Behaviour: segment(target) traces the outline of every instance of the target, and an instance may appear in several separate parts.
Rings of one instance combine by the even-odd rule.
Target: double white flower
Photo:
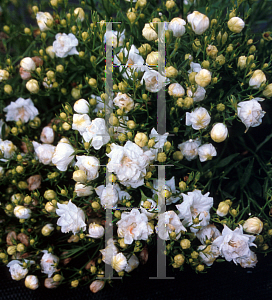
[[[68,56],[69,55],[77,55],[80,53],[76,50],[76,46],[78,46],[78,41],[74,34],[70,33],[68,35],[64,33],[58,33],[55,37],[56,40],[53,43],[53,51],[56,55],[57,57],[64,58]]]

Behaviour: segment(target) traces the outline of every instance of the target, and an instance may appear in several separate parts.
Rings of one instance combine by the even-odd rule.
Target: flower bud
[[[141,47],[138,48],[139,53],[143,56],[145,56],[149,53],[150,53],[152,49],[150,45],[148,44],[142,44]]]
[[[189,249],[191,247],[191,243],[190,240],[186,239],[182,239],[184,240],[181,240],[180,245],[182,249]]]
[[[180,37],[185,34],[186,29],[185,27],[186,23],[183,19],[176,17],[177,18],[173,18],[169,24],[168,29],[169,31],[170,29],[173,33],[173,36],[176,37]]]
[[[183,158],[182,152],[180,151],[175,151],[173,154],[173,159],[177,161],[181,161]]]
[[[208,56],[209,56],[213,59],[215,59],[217,55],[218,51],[217,47],[213,45],[208,45],[207,49],[206,47],[206,52]]]
[[[261,85],[261,84],[266,82],[266,77],[264,73],[262,72],[264,71],[259,70],[255,70],[250,80],[249,81],[249,86],[250,86],[255,89],[259,89]]]
[[[135,129],[136,125],[136,124],[133,120],[129,120],[127,123],[127,127],[132,130]]]
[[[192,48],[194,52],[196,52],[200,49],[201,45],[201,41],[200,43],[199,39],[195,39],[192,45]]]
[[[222,217],[228,214],[230,206],[224,201],[219,203],[217,211],[216,210],[217,215],[221,216]]]
[[[30,289],[35,290],[39,287],[39,284],[37,276],[33,275],[28,275],[27,277],[26,275],[25,282],[25,286]]]
[[[16,253],[16,251],[17,247],[15,246],[9,246],[7,249],[7,251],[8,255],[12,255]]]
[[[243,29],[245,25],[244,21],[241,18],[237,17],[232,17],[228,22],[227,24],[229,29],[231,29],[229,30],[235,33],[240,33]]]
[[[17,248],[16,248],[18,252],[24,252],[25,250],[25,245],[21,243],[19,243],[18,245],[17,243]]]
[[[89,79],[88,83],[91,87],[96,88],[97,87],[97,83],[96,79],[92,78],[90,79]]]
[[[179,254],[174,257],[174,262],[179,266],[183,265],[183,264],[185,260],[184,256],[181,254]]]
[[[77,170],[73,172],[73,180],[77,181],[75,182],[85,183],[87,179],[87,177],[86,173],[82,170]]]
[[[28,72],[35,71],[36,67],[36,65],[34,61],[30,57],[26,57],[20,61],[20,65],[24,70]]]
[[[53,46],[48,46],[45,51],[46,51],[46,53],[49,57],[53,59],[55,56],[55,52],[53,50]]]
[[[209,69],[210,64],[208,60],[204,60],[201,65],[203,67],[201,68]]]
[[[138,146],[143,147],[147,144],[148,140],[148,136],[147,138],[146,134],[142,133],[137,133],[134,139],[135,142]]]
[[[194,12],[188,15],[187,18],[188,22],[191,26],[193,31],[198,35],[200,35],[204,33],[209,27],[209,18],[205,15],[197,11],[194,11]]]
[[[75,9],[74,11],[74,15],[78,20],[79,18],[81,22],[83,22],[85,17],[85,13],[83,9],[79,7]]]
[[[206,87],[211,81],[211,72],[205,69],[203,69],[199,71],[195,77],[195,80],[197,84],[203,87]]]
[[[27,88],[29,92],[35,94],[39,92],[39,86],[38,81],[34,79],[30,79],[26,84],[26,88]]]
[[[256,50],[256,46],[252,45],[249,50],[249,53],[254,53]]]
[[[137,17],[135,13],[133,12],[128,12],[127,15],[128,20],[129,18],[130,23],[134,23]]]
[[[272,96],[272,83],[268,85],[267,85],[264,91],[263,90],[263,95],[267,98],[271,98]]]
[[[143,37],[147,39],[148,41],[152,41],[158,39],[158,36],[156,32],[153,28],[154,28],[153,24],[151,22],[151,26],[149,23],[146,23],[142,31],[142,33]]]
[[[157,66],[158,64],[158,52],[152,51],[152,52],[148,54],[146,60],[146,64],[152,66]]]
[[[165,153],[163,152],[159,153],[158,152],[157,159],[160,163],[161,162],[165,162],[167,159],[167,157]]]
[[[49,236],[54,229],[53,224],[47,224],[42,228],[41,232],[43,236]]]
[[[96,293],[102,289],[103,289],[104,285],[105,285],[105,281],[97,280],[96,280],[92,282],[90,286],[90,288],[91,292]]]
[[[216,63],[217,63],[221,66],[225,64],[225,60],[226,61],[224,56],[222,54],[216,57]]]
[[[44,197],[46,200],[52,200],[56,198],[57,197],[57,193],[56,195],[55,191],[51,190],[47,190],[46,192],[45,190]]]
[[[6,84],[4,87],[4,92],[7,94],[11,94],[13,90],[11,85]]]
[[[45,210],[50,213],[53,213],[57,210],[56,209],[53,204],[52,202],[47,202],[45,206]]]
[[[225,124],[221,123],[218,123],[214,125],[210,133],[212,140],[218,143],[222,142],[226,139],[228,134],[228,130]]]
[[[46,278],[44,282],[44,286],[49,289],[52,289],[57,287],[60,283],[61,282],[54,281],[53,278]]]
[[[247,219],[243,225],[243,229],[248,233],[257,234],[261,233],[261,232],[263,228],[263,223],[259,218],[255,217]]]
[[[177,68],[176,70],[173,66],[171,66],[166,68],[165,69],[165,76],[169,78],[175,78],[178,74]]]
[[[241,70],[245,68],[246,68],[247,62],[247,57],[245,56],[241,56],[238,58],[238,62],[237,64],[238,68],[242,69]]]

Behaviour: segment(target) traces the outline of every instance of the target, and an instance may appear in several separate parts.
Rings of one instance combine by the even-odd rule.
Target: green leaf
[[[233,154],[223,159],[217,164],[217,168],[225,167],[227,165],[236,157],[239,155],[240,155],[240,153],[236,153],[234,154]]]
[[[245,187],[249,180],[251,175],[251,172],[253,167],[254,161],[254,157],[249,163],[246,168],[240,181],[241,187],[242,190]]]

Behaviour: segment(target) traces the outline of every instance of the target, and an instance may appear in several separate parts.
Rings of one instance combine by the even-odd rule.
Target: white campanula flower
[[[183,96],[184,96],[185,92],[184,88],[178,83],[174,83],[172,84],[168,87],[168,91],[169,95],[179,98]]]
[[[205,98],[206,92],[205,88],[201,87],[202,86],[197,85],[197,89],[193,92],[191,88],[188,88],[187,91],[187,95],[192,98],[193,98],[194,102],[199,102],[203,100]]]
[[[86,114],[74,114],[73,117],[72,129],[74,130],[78,130],[81,135],[85,132],[87,127],[91,125],[91,121],[90,117]]]
[[[107,32],[104,35],[104,43],[106,43],[114,48],[122,46],[124,42],[125,38],[125,30],[122,31],[124,32],[112,31],[114,30]]]
[[[198,250],[199,255],[201,262],[202,262],[208,266],[211,266],[216,259],[220,254],[218,247],[214,246],[215,245],[211,245],[205,246],[207,245],[202,245],[200,246],[199,246],[197,250]]]
[[[0,150],[2,153],[5,159],[8,159],[12,157],[15,153],[17,149],[17,148],[12,142],[8,140],[4,140],[0,139]]]
[[[134,189],[144,184],[144,177],[146,174],[146,168],[155,157],[153,153],[149,150],[145,151],[131,141],[127,141],[124,146],[120,146],[116,144],[111,144],[111,152],[107,156],[112,160],[107,164],[108,171],[116,174],[121,183],[126,186],[131,185]]]
[[[54,142],[54,131],[51,127],[47,126],[45,127],[44,127],[41,134],[40,139],[43,143],[50,144]]]
[[[169,205],[173,203],[175,203],[181,198],[178,196],[172,196],[172,194],[175,194],[179,192],[176,189],[175,182],[175,178],[174,176],[169,180],[165,180],[165,185],[161,186],[157,185],[159,184],[159,181],[157,179],[153,180],[153,186],[154,190],[152,190],[153,194],[157,194],[161,193],[164,197],[165,191],[169,191],[171,196],[165,199],[166,201],[166,205]]]
[[[53,155],[55,151],[56,147],[50,144],[41,144],[34,141],[32,143],[34,147],[34,151],[39,161],[45,165],[50,165],[52,162]]]
[[[257,234],[261,233],[261,232],[263,228],[263,223],[259,218],[255,217],[247,219],[243,225],[243,229],[248,233]]]
[[[113,269],[117,272],[121,272],[121,271],[125,270],[125,269],[127,266],[127,260],[123,253],[118,253],[117,255],[113,256],[112,260],[111,261],[111,265]]]
[[[177,236],[177,240],[180,236],[182,231],[187,231],[185,227],[184,227],[177,214],[173,211],[168,211],[158,215],[158,224],[156,227],[156,231],[159,237],[163,240],[170,240],[169,236],[171,232],[175,232]]]
[[[141,80],[141,82],[142,86],[144,81],[145,82],[145,86],[147,91],[149,91],[153,93],[156,93],[162,89],[163,85],[163,83],[168,84],[170,83],[170,80],[158,72],[154,70],[147,70],[144,74]]]
[[[210,133],[212,140],[218,143],[222,142],[226,139],[228,134],[228,130],[226,125],[222,123],[218,123],[214,125]]]
[[[74,155],[73,154],[75,150],[74,149],[66,138],[62,138],[59,142],[56,147],[53,155],[52,162],[57,168],[58,170],[62,171],[66,171],[68,167],[68,166],[72,161],[74,159]]]
[[[213,159],[211,158],[217,155],[217,153],[215,147],[210,143],[202,145],[198,149],[198,153],[200,161],[202,162]]]
[[[195,72],[197,73],[201,71],[202,69],[201,65],[198,63],[191,62],[190,65],[190,69],[188,70],[188,74],[193,73],[191,72]]]
[[[140,213],[138,209],[134,208],[129,212],[123,212],[121,216],[121,220],[120,220],[116,223],[118,227],[118,228],[117,232],[119,237],[124,238],[124,243],[127,244],[131,244],[135,240],[147,240],[149,235],[153,233],[152,229],[148,223],[148,219],[146,215],[144,213]]]
[[[253,74],[249,81],[249,86],[250,86],[255,89],[259,89],[261,85],[261,84],[266,82],[266,77],[262,70],[255,70],[253,73]]]
[[[23,58],[20,62],[20,66],[24,69],[22,70],[29,72],[35,71],[36,67],[36,65],[34,61],[31,57],[27,57]]]
[[[87,181],[93,180],[97,178],[98,178],[99,174],[98,170],[99,170],[100,163],[98,159],[96,157],[92,156],[76,156],[77,161],[75,165],[75,166],[79,168],[79,170],[82,170],[86,173],[87,177]]]
[[[248,255],[236,258],[236,262],[240,264],[241,267],[246,268],[252,268],[256,266],[257,262],[258,262],[256,253],[250,250],[248,254]]]
[[[210,240],[211,242],[221,235],[220,231],[217,229],[215,225],[211,224],[208,225],[199,230],[196,234],[197,237],[203,245],[206,245],[206,240]]]
[[[87,186],[83,184],[77,182],[75,185],[74,193],[75,192],[77,196],[78,197],[82,197],[91,195],[93,192],[93,187],[91,186]]]
[[[29,120],[33,120],[39,113],[37,109],[34,105],[31,99],[27,98],[29,99],[18,98],[15,102],[11,102],[8,106],[3,109],[3,111],[7,113],[6,116],[6,121],[17,121],[21,120],[24,123],[28,122]]]
[[[107,245],[105,249],[99,250],[101,252],[102,256],[102,261],[106,263],[107,264],[111,264],[111,263],[113,256],[117,255],[118,253],[118,249],[114,244],[116,241],[111,238],[107,241]]]
[[[129,259],[127,262],[127,267],[126,265],[125,271],[128,273],[132,271],[138,267],[139,265],[139,260],[135,254],[133,254]]]
[[[195,76],[195,81],[198,85],[202,87],[206,87],[211,81],[211,72],[205,69],[203,69],[199,71]]]
[[[201,144],[201,142],[200,141],[196,139],[195,140],[189,139],[191,140],[182,143],[178,145],[178,147],[182,153],[183,156],[189,161],[193,160],[194,159],[198,156],[198,149]]]
[[[9,271],[11,275],[12,279],[17,281],[22,279],[27,275],[28,271],[28,269],[23,267],[23,263],[18,260],[11,260],[7,265],[8,268],[9,266]],[[26,260],[25,260],[26,262],[28,261]]]
[[[240,102],[238,103],[237,112],[238,116],[243,123],[244,123],[246,127],[246,131],[247,131],[249,127],[255,127],[259,126],[262,122],[262,117],[263,117],[265,113],[262,109],[261,105],[257,101],[262,101],[266,99],[260,98],[254,98],[254,99],[247,101]]]
[[[224,257],[228,262],[233,260],[235,264],[239,263],[241,258],[248,257],[251,251],[249,247],[256,246],[253,242],[255,240],[255,236],[251,235],[243,234],[243,228],[241,224],[233,231],[224,224],[224,228],[222,232],[222,235],[215,239],[212,244],[218,247],[220,252],[220,255]]]
[[[157,155],[158,153],[163,151],[163,148],[169,134],[170,133],[165,133],[162,135],[157,133],[156,129],[154,127],[149,135],[150,140],[151,139],[154,139],[155,143],[155,146],[154,144],[153,149],[150,149],[153,154],[155,155],[155,159],[157,159]]]
[[[51,14],[47,12],[37,12],[36,16],[37,22],[38,25],[41,31],[45,31],[49,30],[52,25],[50,23],[54,24],[53,23],[54,20]],[[51,25],[51,26],[49,26],[47,25]]]
[[[17,205],[14,209],[14,214],[17,218],[22,219],[29,219],[31,216],[31,209],[25,207],[21,205]]]
[[[110,136],[108,132],[106,124],[105,119],[99,118],[95,118],[91,123],[86,129],[87,130],[83,133],[83,137],[86,142],[90,142],[92,147],[96,150],[100,150],[102,146],[106,144],[110,141]]]
[[[199,107],[195,109],[191,112],[192,113],[186,112],[186,126],[188,126],[192,125],[192,128],[196,130],[204,129],[205,128],[209,125],[211,118],[208,112],[205,108],[201,107]]]
[[[26,275],[25,282],[25,286],[30,289],[35,290],[39,287],[39,282],[37,276],[33,275],[28,275],[27,277]]]
[[[195,33],[195,34],[200,35],[204,33],[209,27],[209,18],[205,15],[197,11],[194,11],[194,12],[188,15],[187,18],[188,23],[191,25],[192,29]]]
[[[184,226],[190,226],[191,224],[190,230],[195,233],[200,229],[199,226],[203,227],[204,226],[208,225],[210,219],[210,215],[209,211],[213,204],[213,198],[209,197],[209,192],[204,195],[203,196],[200,190],[195,190],[192,192],[189,191],[187,195],[182,193],[183,198],[183,202],[176,206],[179,211],[179,218],[184,220],[182,222]],[[199,224],[193,224],[193,219],[197,218],[197,216],[199,220]]]
[[[171,20],[168,26],[168,30],[171,30],[173,32],[173,36],[177,37],[181,37],[185,33],[186,29],[185,27],[186,23],[183,19],[176,17]]]
[[[119,92],[118,92],[117,96],[113,99],[113,103],[121,109],[122,109],[126,112],[127,112],[131,111],[134,107],[134,103],[133,99],[128,96],[127,94],[123,94]]]
[[[66,233],[72,231],[74,235],[75,234],[78,233],[81,229],[81,227],[84,232],[86,230],[85,215],[83,210],[79,208],[69,200],[68,204],[63,204],[57,203],[58,209],[56,209],[56,214],[61,217],[57,220],[57,225],[62,227],[61,228],[61,232]]]
[[[89,113],[89,109],[90,105],[89,105],[88,101],[87,101],[84,99],[81,99],[77,100],[74,104],[73,109],[79,114],[87,114]]]
[[[55,40],[53,43],[53,52],[55,52],[56,56],[62,58],[64,58],[68,56],[69,55],[77,55],[80,53],[76,50],[76,46],[78,46],[78,41],[74,34],[70,33],[68,35],[64,33],[59,33],[55,36]]]
[[[237,17],[232,17],[228,22],[227,24],[229,29],[231,29],[229,30],[235,33],[240,33],[243,29],[245,25],[245,23],[241,18]]]
[[[149,41],[153,41],[159,38],[158,37],[158,36],[155,30],[154,31],[154,27],[153,23],[149,24],[150,23],[146,23],[142,31],[142,33],[143,37],[147,39]]]
[[[44,253],[42,257],[40,262],[41,268],[41,272],[48,275],[48,278],[52,277],[53,273],[55,273],[57,270],[56,266],[54,265],[58,264],[59,260],[59,259],[56,255],[52,255],[54,254],[48,252],[47,250],[43,250],[42,252]]]
[[[101,238],[104,234],[104,227],[95,223],[90,223],[89,226],[89,232],[86,236],[93,238]]]

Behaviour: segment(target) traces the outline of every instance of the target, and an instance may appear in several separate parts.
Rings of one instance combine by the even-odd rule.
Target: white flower
[[[66,233],[72,231],[74,235],[75,234],[79,232],[82,227],[83,232],[84,231],[86,230],[85,215],[82,209],[79,208],[69,200],[68,204],[63,204],[57,203],[58,209],[56,209],[56,214],[61,217],[57,220],[57,225],[62,227],[61,228],[61,232]]]
[[[17,121],[21,120],[24,123],[28,122],[29,120],[33,120],[39,113],[37,109],[34,105],[31,99],[27,98],[29,99],[18,98],[15,102],[11,102],[8,106],[3,109],[4,112],[7,112],[6,117],[6,121]]]
[[[34,141],[31,143],[33,143],[35,155],[36,155],[39,161],[45,165],[50,165],[52,162],[53,155],[56,147],[50,144],[40,144]]]
[[[261,84],[266,82],[266,77],[262,70],[255,70],[253,73],[253,74],[250,80],[249,81],[249,86],[250,86],[255,89],[259,89],[261,85]]]
[[[229,211],[230,207],[230,205],[225,201],[223,201],[219,203],[218,208],[216,212],[217,215],[221,217],[223,217],[227,215]]]
[[[218,247],[214,246],[215,245],[211,245],[205,246],[207,245],[202,245],[198,247],[198,251],[200,259],[200,260],[208,266],[211,266],[216,259],[220,254]]]
[[[27,274],[28,273],[28,269],[22,267],[23,263],[18,260],[11,260],[7,265],[8,268],[9,266],[9,271],[13,280],[18,280],[16,281],[23,279]]]
[[[263,228],[263,223],[259,218],[255,217],[247,219],[243,225],[243,229],[248,233],[257,234],[261,233],[261,232]]]
[[[85,235],[92,238],[101,238],[104,234],[104,227],[95,223],[90,223],[89,226],[89,234]]]
[[[232,17],[228,22],[227,24],[229,29],[231,29],[229,30],[235,33],[240,33],[243,29],[245,25],[244,21],[241,18],[237,17]]]
[[[226,139],[228,134],[228,130],[226,125],[222,123],[218,123],[214,125],[210,133],[212,140],[218,143],[222,142]]]
[[[138,209],[134,208],[129,212],[123,212],[121,216],[121,220],[120,220],[116,223],[118,227],[117,234],[118,232],[118,236],[124,238],[124,243],[127,244],[132,244],[133,240],[147,240],[149,235],[153,233],[152,229],[148,223],[148,219],[146,215],[142,213],[139,212]]]
[[[176,17],[171,20],[168,26],[168,30],[174,31],[173,32],[173,36],[177,37],[181,37],[185,33],[186,29],[185,27],[186,23],[183,19]]]
[[[88,102],[84,99],[80,99],[75,102],[73,107],[75,111],[79,114],[88,114],[89,112],[89,108],[90,106]],[[93,98],[93,95],[92,96]]]
[[[201,71],[202,69],[201,65],[198,63],[191,62],[190,65],[190,69],[188,70],[188,74],[193,73],[191,72],[195,72],[197,73]]]
[[[206,241],[206,240],[210,240],[211,242],[221,235],[220,231],[217,229],[215,225],[211,224],[208,225],[199,230],[196,234],[197,237],[204,246]]]
[[[205,69],[203,69],[199,71],[195,76],[195,81],[198,85],[202,87],[206,87],[211,81],[211,72]]]
[[[122,109],[126,112],[128,112],[132,110],[134,106],[134,102],[132,98],[130,98],[127,94],[123,94],[119,92],[118,92],[117,96],[113,99],[113,103],[121,109]]]
[[[198,148],[198,153],[200,161],[203,162],[209,160],[211,160],[213,156],[216,156],[217,154],[215,147],[212,144],[208,143],[203,145]]]
[[[199,107],[195,109],[191,112],[192,113],[186,112],[186,126],[188,126],[192,125],[192,128],[196,130],[204,129],[205,128],[209,125],[211,118],[208,112],[205,108],[201,107]]]
[[[57,256],[50,253],[46,250],[41,251],[44,253],[42,257],[40,262],[41,268],[41,272],[47,274],[49,279],[51,276],[52,278],[53,272],[54,274],[57,270],[56,266],[54,265],[58,264],[59,260],[59,259]]]
[[[178,193],[175,186],[175,178],[174,176],[169,180],[165,180],[165,185],[163,186],[158,186],[158,182],[159,182],[157,179],[153,180],[153,188],[155,189],[151,191],[154,193],[152,194],[156,194],[160,193],[165,194],[165,190],[169,191],[171,194],[175,194]],[[173,197],[175,196],[170,196],[170,197],[165,199],[166,201],[166,205],[169,205],[173,203],[176,203],[180,198],[179,196]],[[158,190],[156,191],[155,191],[154,190]]]
[[[117,271],[115,272],[120,272],[124,270],[127,266],[127,260],[123,253],[118,253],[117,255],[113,256],[111,263],[112,268],[115,270]]]
[[[200,35],[206,31],[209,27],[209,18],[205,15],[197,11],[194,11],[194,12],[188,15],[187,18],[188,24],[189,22],[191,26],[193,31],[198,35]]]
[[[86,142],[90,142],[91,140],[91,146],[96,150],[100,150],[103,145],[107,144],[110,140],[110,136],[107,129],[105,120],[101,118],[95,118],[91,123],[86,129],[87,130],[83,133],[83,137]]]
[[[133,254],[127,262],[127,267],[126,265],[125,271],[128,273],[132,271],[139,266],[139,260],[135,254]]]
[[[37,80],[35,79],[31,79],[26,83],[26,87],[29,92],[35,94],[39,92],[39,84]]]
[[[64,139],[61,139],[55,149],[55,151],[53,155],[52,162],[60,171],[66,171],[68,166],[72,161],[74,159],[74,155],[73,154],[75,150],[74,149],[66,138],[62,138]]]
[[[40,140],[44,143],[50,144],[54,142],[54,131],[51,127],[47,126],[43,128],[40,138]]]
[[[200,190],[195,190],[192,192],[188,192],[188,194],[182,194],[183,198],[183,202],[175,207],[179,210],[179,218],[183,219],[182,223],[186,226],[192,225],[190,228],[192,232],[196,233],[200,229],[199,226],[204,226],[208,225],[210,219],[210,215],[209,211],[213,204],[213,198],[209,197],[209,191],[203,196]],[[199,224],[193,224],[193,219],[197,218],[197,216],[199,220]]]
[[[85,18],[85,14],[84,10],[80,7],[79,7],[74,10],[74,14],[77,18],[75,19],[79,19],[82,23],[83,22]]]
[[[9,73],[8,71],[0,69],[0,82],[4,81],[8,79],[10,74]]]
[[[157,204],[156,202],[151,199],[147,198],[145,201],[141,201],[140,206],[140,208],[141,212],[145,214],[148,218],[148,220],[150,220],[156,217],[157,213],[160,212],[160,208]],[[149,206],[148,209],[145,205],[146,202],[150,203],[147,205]]]
[[[99,177],[99,172],[98,172],[100,164],[99,160],[96,157],[92,156],[76,156],[77,161],[75,165],[76,166],[80,169],[78,170],[84,170],[82,171],[86,172],[87,177],[87,181],[93,180]]]
[[[166,212],[158,215],[158,224],[156,227],[156,231],[159,237],[163,240],[170,240],[169,236],[171,232],[175,232],[177,235],[177,240],[180,236],[182,231],[187,231],[180,220],[177,214],[173,211],[168,211]]]
[[[261,98],[254,98],[254,99],[247,101],[239,102],[237,108],[238,116],[245,125],[248,131],[249,126],[250,127],[255,127],[261,124],[262,122],[262,117],[263,117],[265,113],[262,109],[261,105],[257,102],[259,101],[263,101],[265,99]]]
[[[178,145],[178,147],[182,153],[183,156],[189,161],[193,160],[194,159],[198,156],[198,148],[201,144],[201,142],[200,141],[196,139],[195,140],[189,139],[191,140],[182,143]]]
[[[174,83],[172,84],[168,87],[168,91],[169,95],[173,96],[178,98],[184,96],[185,92],[184,88],[178,83]]]
[[[58,33],[55,37],[56,40],[53,43],[53,52],[55,52],[56,56],[62,58],[64,58],[68,56],[69,55],[74,55],[74,54],[78,55],[79,53],[76,49],[77,44],[78,46],[78,41],[74,34],[70,33],[68,35],[64,33]]]
[[[7,159],[11,158],[14,154],[16,152],[17,148],[12,142],[8,140],[4,140],[4,142],[1,138],[0,141],[0,150],[2,153],[5,159]]]
[[[107,155],[111,160],[107,166],[109,172],[114,172],[117,176],[121,183],[126,186],[131,185],[134,189],[144,184],[144,177],[146,174],[146,168],[149,164],[154,158],[154,154],[149,150],[144,152],[141,148],[131,141],[127,141],[124,146],[120,146],[116,144],[111,144],[111,152]]]
[[[197,88],[195,92],[192,92],[191,88],[188,88],[187,90],[187,94],[188,96],[193,98],[194,102],[198,102],[202,101],[205,97],[206,92],[205,88],[201,87],[202,86],[197,85]]]
[[[51,20],[53,22],[54,20],[51,14],[47,12],[43,13],[45,12],[37,12],[36,16],[37,22],[38,25],[41,31],[51,30],[50,29],[51,26],[48,27],[47,24],[49,20],[49,24]]]
[[[238,263],[244,268],[251,268],[255,267],[258,261],[257,259],[257,255],[252,251],[250,250],[248,254],[248,255],[237,258],[236,261]]]
[[[155,155],[155,159],[157,159],[157,156],[158,152],[162,152],[163,150],[164,145],[167,140],[169,133],[165,133],[162,135],[158,134],[155,128],[153,128],[149,136],[150,139],[154,139],[155,143],[154,147],[152,147],[156,149],[150,149],[153,154]]]
[[[13,211],[15,216],[20,219],[29,219],[31,216],[31,209],[25,207],[21,205],[17,205],[14,209],[14,211]]]
[[[39,282],[37,276],[33,275],[28,275],[27,277],[26,275],[25,282],[25,286],[30,289],[35,290],[39,287]]]
[[[142,33],[143,37],[147,39],[148,41],[152,41],[158,39],[158,36],[155,30],[153,29],[154,27],[153,23],[149,24],[150,23],[146,23],[142,31]]]
[[[107,44],[112,45],[113,49],[114,48],[122,46],[125,39],[125,31],[124,29],[122,33],[115,31],[111,30],[113,31],[107,32],[105,33],[104,38],[104,43],[108,42],[107,43]]]
[[[243,234],[243,227],[240,225],[233,231],[224,224],[224,228],[222,232],[222,235],[215,239],[212,244],[218,247],[220,252],[220,255],[224,257],[228,261],[233,260],[235,264],[239,263],[239,259],[250,255],[250,246],[257,246],[253,243],[255,236]]]
[[[77,195],[78,197],[82,197],[91,195],[93,192],[93,187],[91,186],[87,186],[83,184],[77,182],[75,185],[75,189],[74,191]]]
[[[118,251],[117,247],[114,244],[116,241],[111,238],[107,242],[107,247],[105,249],[99,250],[101,252],[102,256],[102,261],[106,263],[107,264],[111,264],[111,263],[113,256],[117,255]]]
[[[28,72],[35,71],[36,67],[36,65],[34,61],[30,57],[26,57],[24,58],[20,61],[20,65],[23,69],[23,70]]]
[[[95,108],[93,110],[94,113],[102,112],[103,109],[112,108],[112,109],[114,108],[113,101],[114,100],[109,99],[105,108],[105,104],[104,101],[100,98],[102,97],[97,96],[93,94],[92,93],[91,98],[95,99],[97,103]],[[114,95],[112,92],[112,97],[114,97]]]
[[[72,129],[74,130],[78,130],[82,136],[84,132],[85,132],[87,127],[91,125],[91,121],[90,117],[86,114],[74,114],[73,116],[73,120]]]
[[[149,91],[153,93],[156,93],[163,88],[163,83],[168,84],[170,83],[170,80],[165,77],[158,72],[154,70],[147,70],[144,74],[140,82],[142,85],[145,80],[145,86],[147,91]]]

